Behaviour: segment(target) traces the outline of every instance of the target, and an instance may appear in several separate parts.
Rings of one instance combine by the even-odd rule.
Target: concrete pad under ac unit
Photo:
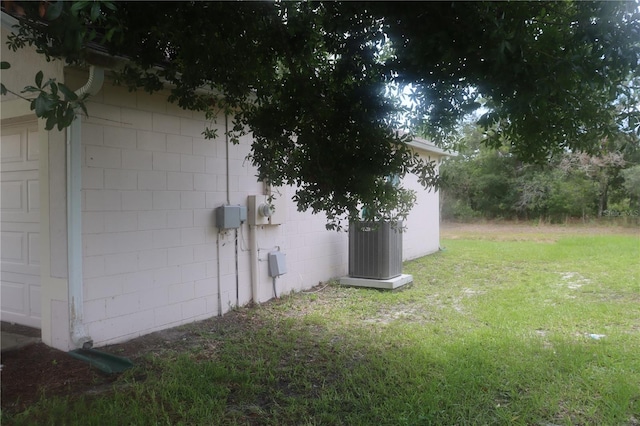
[[[413,276],[408,274],[402,274],[396,277],[388,279],[378,279],[364,278],[344,277],[340,278],[340,284],[346,286],[374,288],[388,290],[393,290],[413,282]]]

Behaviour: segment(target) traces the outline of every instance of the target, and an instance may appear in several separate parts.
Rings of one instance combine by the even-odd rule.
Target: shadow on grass
[[[639,385],[620,366],[625,362],[610,355],[611,342],[537,335],[527,336],[506,335],[487,329],[466,333],[423,334],[417,325],[399,321],[385,325],[373,324],[345,329],[310,320],[258,318],[224,322],[208,321],[200,323],[187,352],[168,352],[159,357],[150,358],[136,371],[122,377],[111,392],[90,396],[42,401],[28,411],[8,420],[14,424],[249,424],[391,424],[395,425],[468,424],[632,424],[638,416]],[[136,382],[133,378],[140,375],[140,369],[145,370],[145,382]]]

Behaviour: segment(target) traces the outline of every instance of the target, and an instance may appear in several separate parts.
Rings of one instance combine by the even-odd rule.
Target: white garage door
[[[1,316],[3,321],[8,321],[39,328],[41,324],[40,315],[41,308],[39,252],[39,184],[38,165],[39,151],[37,126],[35,122],[30,124],[10,125],[2,125],[0,144],[1,165],[0,222],[1,245],[0,249],[1,267],[0,271],[1,289]]]

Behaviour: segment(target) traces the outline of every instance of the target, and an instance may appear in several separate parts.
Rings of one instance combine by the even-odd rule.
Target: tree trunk
[[[602,218],[603,213],[607,209],[608,199],[608,180],[606,176],[600,183],[600,193],[598,207],[598,218]]]

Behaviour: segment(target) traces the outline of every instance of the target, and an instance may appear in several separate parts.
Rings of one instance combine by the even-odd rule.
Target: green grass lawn
[[[533,425],[640,425],[640,238],[632,235],[576,235],[565,233],[561,236],[521,235],[512,239],[465,235],[443,240],[444,251],[405,264],[405,272],[414,275],[414,284],[405,290],[394,292],[347,288],[331,284],[314,292],[296,294],[256,308],[243,308],[229,314],[232,321],[212,320],[190,326],[199,342],[182,351],[164,351],[161,356],[150,356],[116,382],[113,391],[64,399],[44,399],[24,413],[4,420],[3,424],[144,424],[443,425],[514,424]]]

